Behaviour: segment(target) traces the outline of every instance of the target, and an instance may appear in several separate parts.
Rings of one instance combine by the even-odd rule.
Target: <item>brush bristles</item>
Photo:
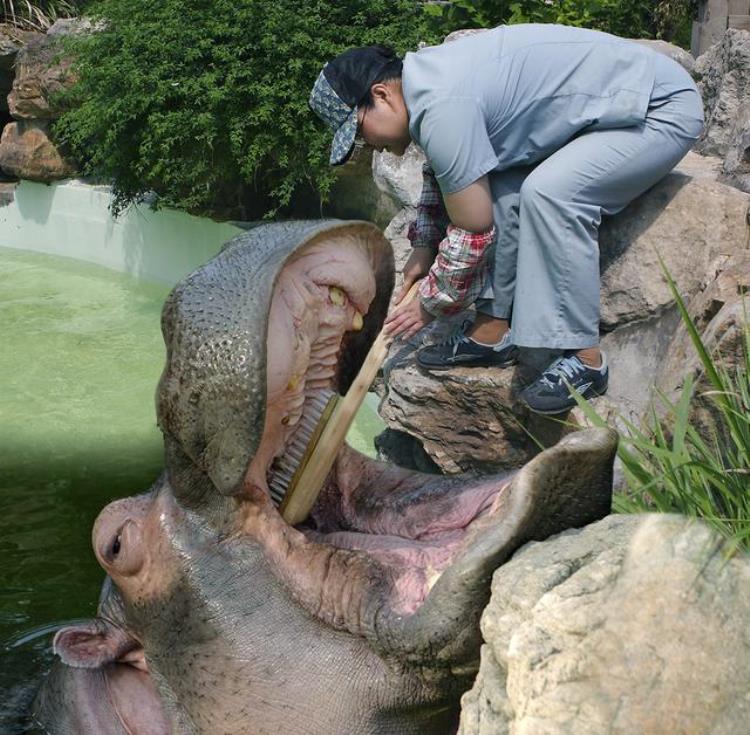
[[[310,454],[325,423],[324,415],[333,398],[334,402],[338,395],[332,390],[322,390],[308,401],[291,443],[287,446],[282,456],[277,458],[272,468],[272,475],[269,485],[269,491],[272,499],[277,506],[281,505],[297,474],[301,470],[303,461]]]

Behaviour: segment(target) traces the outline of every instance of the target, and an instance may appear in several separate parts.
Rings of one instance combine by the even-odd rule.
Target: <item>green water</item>
[[[0,548],[0,733],[21,731],[19,715],[50,659],[50,626],[69,619],[92,616],[103,576],[91,552],[90,533],[95,516],[110,500],[146,490],[162,470],[162,441],[155,422],[153,394],[165,359],[160,330],[160,308],[169,288],[140,282],[128,276],[74,260],[0,248]],[[383,427],[371,404],[362,410],[348,438],[357,449],[374,455],[372,439]]]

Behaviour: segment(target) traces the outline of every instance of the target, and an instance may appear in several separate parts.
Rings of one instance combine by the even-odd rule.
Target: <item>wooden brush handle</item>
[[[348,431],[388,352],[388,347],[392,339],[381,330],[371,347],[357,375],[345,396],[339,399],[319,438],[317,445],[294,487],[290,487],[284,501],[282,514],[287,523],[294,525],[303,521],[308,515],[317,498],[325,480],[346,437]],[[412,301],[416,294],[420,282],[416,281],[411,287],[398,306],[400,307]]]

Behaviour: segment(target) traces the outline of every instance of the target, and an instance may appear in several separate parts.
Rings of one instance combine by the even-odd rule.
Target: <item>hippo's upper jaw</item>
[[[393,258],[390,246],[377,228],[370,224],[317,221],[261,226],[236,238],[217,256],[176,286],[163,308],[162,325],[168,360],[157,391],[157,416],[164,435],[171,483],[181,502],[217,516],[216,491],[226,496],[240,493],[246,479],[264,488],[274,459],[284,453],[311,402],[323,387],[345,393],[384,319],[393,283]]]

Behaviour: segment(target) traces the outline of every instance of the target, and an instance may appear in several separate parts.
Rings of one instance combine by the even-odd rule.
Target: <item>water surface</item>
[[[50,643],[52,630],[62,621],[93,616],[103,575],[91,552],[90,533],[96,515],[112,499],[147,490],[162,470],[162,443],[155,419],[154,394],[165,356],[160,330],[160,309],[169,287],[138,282],[133,277],[70,259],[0,248],[0,559],[0,733],[24,731],[22,714],[44,670],[51,663]],[[382,426],[371,405],[365,408],[348,438],[353,447],[374,455],[372,439]]]

